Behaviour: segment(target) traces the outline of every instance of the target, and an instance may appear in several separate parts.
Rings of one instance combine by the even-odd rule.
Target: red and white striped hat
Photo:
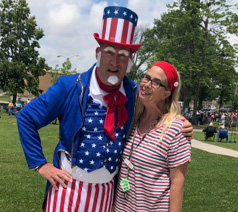
[[[116,6],[109,6],[104,9],[103,20],[102,34],[100,38],[98,33],[94,33],[94,37],[100,45],[101,43],[114,45],[126,48],[130,48],[132,53],[138,51],[141,45],[142,44],[133,44],[133,40],[136,26],[137,25],[138,17],[136,13],[127,8]]]

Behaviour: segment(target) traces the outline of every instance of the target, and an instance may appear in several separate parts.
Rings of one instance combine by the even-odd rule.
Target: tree
[[[140,50],[133,54],[132,59],[133,65],[130,72],[128,74],[127,72],[127,77],[139,83],[144,73],[147,68],[147,66],[145,66],[146,62],[148,61],[152,54],[153,53],[149,50],[151,49],[146,49],[141,47]],[[143,43],[145,38],[145,32],[147,31],[148,27],[147,25],[140,25],[136,30],[133,43]]]
[[[153,53],[147,63],[158,60],[165,60],[175,65],[181,75],[182,81],[182,90],[181,94],[185,109],[192,97],[194,101],[194,111],[193,116],[195,122],[196,113],[197,109],[201,102],[207,98],[206,93],[223,95],[220,91],[233,86],[236,74],[234,68],[236,65],[236,50],[235,46],[231,46],[227,40],[227,33],[233,33],[237,34],[237,23],[238,19],[236,14],[231,12],[232,5],[227,5],[225,0],[216,1],[198,0],[189,0],[185,1],[175,1],[174,5],[170,7],[169,12],[162,15],[161,20],[155,19],[153,28],[146,31],[143,45],[141,50],[148,49]],[[231,97],[227,91],[226,101]],[[202,89],[208,89],[204,92]]]
[[[16,103],[17,93],[22,93],[26,90],[36,96],[38,96],[42,91],[38,88],[39,84],[39,76],[45,75],[45,70],[49,68],[45,62],[45,59],[40,57],[37,48],[41,48],[38,42],[44,35],[43,30],[37,26],[34,16],[30,16],[30,10],[25,0],[2,0],[0,7],[1,12],[0,15],[1,21],[0,26],[1,30],[0,45],[1,43],[0,54],[0,87],[5,91],[10,91],[13,96],[13,103]]]
[[[69,58],[67,58],[65,62],[62,63],[62,67],[60,68],[59,69],[58,65],[56,65],[55,70],[51,72],[51,74],[52,78],[53,78],[51,82],[54,83],[56,82],[59,76],[63,76],[72,74],[77,72],[76,69],[76,68],[73,70],[71,70],[72,66],[71,62]]]

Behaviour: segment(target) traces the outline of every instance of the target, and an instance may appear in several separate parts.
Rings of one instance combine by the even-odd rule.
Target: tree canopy
[[[194,100],[194,117],[196,117],[196,110],[200,109],[204,100],[218,98],[221,105],[233,98],[234,92],[234,86],[237,79],[237,75],[235,68],[237,65],[237,50],[236,45],[231,45],[228,40],[228,33],[238,35],[237,30],[238,18],[237,14],[232,12],[235,7],[237,12],[237,5],[230,5],[224,0],[217,1],[213,0],[208,1],[196,0],[189,0],[185,1],[175,1],[173,5],[169,7],[169,11],[161,15],[161,19],[154,19],[154,26],[150,29],[146,29],[143,33],[142,46],[138,53],[137,60],[144,61],[145,56],[147,56],[146,61],[148,68],[154,61],[164,60],[173,64],[180,73],[182,81],[181,100],[184,100],[184,107],[187,107],[190,101]]]
[[[49,68],[45,62],[44,58],[39,57],[39,53],[37,49],[41,47],[38,41],[44,36],[43,29],[37,28],[37,24],[34,16],[30,16],[30,10],[26,1],[27,0],[3,0],[0,4],[0,16],[1,20],[0,25],[1,33],[0,42],[1,46],[0,51],[0,87],[5,91],[11,92],[13,96],[13,101],[15,104],[17,93],[22,93],[26,90],[36,96],[38,96],[42,91],[38,88],[39,84],[39,76],[45,75],[45,70]]]
[[[51,73],[52,79],[52,83],[55,83],[57,80],[59,76],[63,76],[68,75],[75,73],[77,73],[77,72],[76,68],[72,70],[72,64],[70,60],[70,58],[66,58],[66,60],[62,63],[62,67],[59,67],[57,64],[55,68]],[[80,56],[75,55],[78,57]]]

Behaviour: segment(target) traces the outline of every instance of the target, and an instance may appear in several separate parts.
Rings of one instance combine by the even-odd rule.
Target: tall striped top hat
[[[102,34],[100,38],[98,33],[94,33],[94,36],[98,43],[100,44],[104,43],[105,44],[120,46],[118,47],[130,48],[132,53],[138,51],[141,45],[142,44],[133,44],[133,40],[136,26],[137,25],[138,17],[136,13],[127,8],[115,6],[109,6],[104,9],[103,19]]]

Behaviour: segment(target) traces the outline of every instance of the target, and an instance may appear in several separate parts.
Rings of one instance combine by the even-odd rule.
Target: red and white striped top
[[[166,132],[161,142],[160,138],[162,134],[163,128],[162,126],[152,130],[146,135],[142,141],[141,140],[143,136],[137,133],[134,134],[135,128],[131,131],[125,148],[122,157],[122,165],[118,182],[127,176],[127,167],[124,162],[124,158],[129,158],[131,147],[134,139],[134,150],[131,159],[134,169],[129,171],[128,179],[130,183],[130,189],[127,194],[125,199],[124,193],[118,183],[115,200],[115,211],[136,212],[141,211],[146,212],[159,211],[164,212],[169,211],[170,185],[170,178],[169,174],[170,168],[173,168],[183,164],[186,162],[191,160],[191,143],[181,134],[182,124],[181,120],[174,120],[170,127]]]

